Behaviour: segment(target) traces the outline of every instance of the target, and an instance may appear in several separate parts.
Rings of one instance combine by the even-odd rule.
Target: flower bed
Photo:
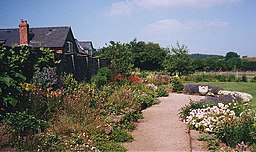
[[[252,148],[256,146],[256,118],[255,111],[251,110],[248,103],[253,97],[249,94],[240,92],[236,92],[220,90],[218,95],[211,97],[207,97],[203,99],[198,102],[192,101],[187,105],[181,108],[180,116],[185,123],[192,129],[193,129],[216,136],[217,140],[219,140],[227,145],[236,149],[243,143],[250,146],[252,150],[256,150]],[[217,148],[213,150],[218,150]]]
[[[219,91],[224,89],[222,89],[222,88],[210,85],[194,84],[188,84],[184,86],[184,93],[189,94],[199,94],[199,86],[207,86],[209,91],[210,92],[214,94],[218,94]]]

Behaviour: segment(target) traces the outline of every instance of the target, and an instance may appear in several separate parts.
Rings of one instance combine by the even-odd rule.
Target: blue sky
[[[92,40],[96,49],[104,47],[110,40],[126,43],[131,41],[135,38],[147,42],[154,42],[158,43],[163,47],[175,47],[177,41],[181,44],[185,44],[189,49],[191,53],[200,53],[225,55],[228,51],[233,51],[242,56],[256,56],[256,0],[0,0],[1,9],[0,18],[0,28],[17,28],[21,18],[27,20],[31,27],[56,26],[71,26],[75,37],[80,40]]]

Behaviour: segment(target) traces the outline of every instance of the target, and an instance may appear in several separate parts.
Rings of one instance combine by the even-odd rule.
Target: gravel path
[[[153,106],[147,109],[142,112],[145,119],[140,120],[137,127],[132,133],[133,137],[134,137],[134,141],[130,143],[123,143],[124,147],[130,151],[191,151],[191,144],[190,137],[188,133],[188,130],[186,126],[183,122],[179,120],[178,114],[178,110],[184,105],[189,103],[190,99],[197,100],[203,97],[198,96],[194,96],[181,94],[170,94],[170,97],[160,97],[161,103]]]

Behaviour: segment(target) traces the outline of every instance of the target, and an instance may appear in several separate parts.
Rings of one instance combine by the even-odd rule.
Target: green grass
[[[253,96],[252,105],[254,108],[255,110],[256,108],[256,83],[248,82],[200,82],[196,84],[207,84],[217,86],[222,88],[226,90],[232,91],[236,91],[248,93],[252,95]],[[186,84],[190,84],[195,82],[186,82]]]

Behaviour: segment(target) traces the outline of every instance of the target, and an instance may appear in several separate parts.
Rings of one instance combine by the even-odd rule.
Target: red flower
[[[130,76],[128,79],[130,82],[139,84],[140,82],[141,84],[141,79],[137,76]]]

